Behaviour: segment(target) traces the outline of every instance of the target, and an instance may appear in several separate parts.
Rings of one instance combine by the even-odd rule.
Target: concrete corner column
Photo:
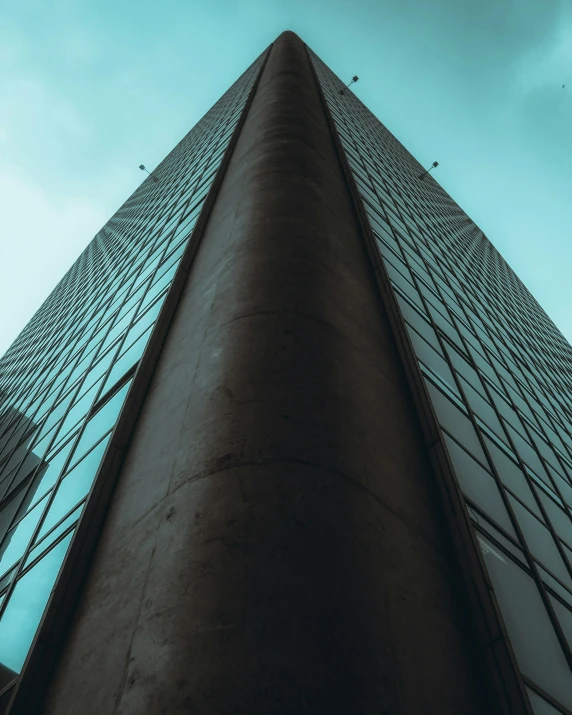
[[[302,41],[286,32],[275,42],[215,203],[129,449],[83,596],[44,711],[48,715],[125,715],[195,713],[202,715],[398,714],[473,715],[493,712],[461,596],[459,573],[449,549],[431,473],[405,380],[374,281]]]

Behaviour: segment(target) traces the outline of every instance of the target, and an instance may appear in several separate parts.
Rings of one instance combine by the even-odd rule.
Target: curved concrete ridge
[[[377,293],[349,195],[301,40],[289,30],[276,40],[214,206],[129,450],[84,594],[44,712],[48,715],[125,715],[195,713],[203,715],[328,713],[473,715],[494,712],[470,630],[424,446],[393,339]]]

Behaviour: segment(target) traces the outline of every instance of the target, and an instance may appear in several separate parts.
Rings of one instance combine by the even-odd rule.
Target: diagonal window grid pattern
[[[129,389],[134,374],[217,171],[263,63],[265,53],[259,57],[143,183],[93,239],[0,361],[0,692],[21,670]]]
[[[535,713],[572,711],[572,378],[572,348],[498,252],[480,230],[429,174],[419,180],[424,169],[348,88],[339,94],[344,85],[310,50],[311,58],[377,242],[377,246],[442,432],[443,439],[474,526],[494,589]]]

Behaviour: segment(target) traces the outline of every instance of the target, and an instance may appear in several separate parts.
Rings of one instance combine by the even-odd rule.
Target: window
[[[436,412],[438,420],[442,426],[475,457],[482,463],[486,464],[486,459],[474,428],[470,421],[460,409],[456,406],[435,386],[429,380],[425,381],[431,400],[432,404]]]
[[[444,435],[444,440],[456,474],[459,484],[467,498],[480,508],[508,533],[515,538],[517,538],[507,511],[503,503],[501,495],[494,478],[455,441],[447,435]]]
[[[534,581],[507,556],[503,555],[485,536],[479,536],[479,540],[487,568],[518,663],[523,673],[567,707],[572,709],[572,675]]]
[[[72,536],[71,533],[48,552],[44,558],[23,576],[19,580],[4,612],[0,619],[0,664],[16,673],[20,671],[24,662],[64,558]]]
[[[509,496],[512,507],[531,552],[536,559],[572,589],[572,581],[550,532],[545,525],[514,498]]]

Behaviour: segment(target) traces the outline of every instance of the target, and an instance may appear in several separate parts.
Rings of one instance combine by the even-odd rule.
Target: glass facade
[[[343,84],[313,53],[309,53],[361,197],[414,354],[473,525],[513,649],[536,715],[572,711],[572,376],[572,348],[482,232],[430,176],[419,178],[424,169],[348,89],[340,95]]]
[[[572,712],[572,405],[572,349],[491,243],[429,174],[420,179],[423,168],[348,89],[339,94],[344,84],[310,51],[311,58],[373,232],[381,265],[400,313],[401,326],[413,354],[470,519],[535,715]],[[149,339],[222,160],[264,62],[264,52],[189,133],[94,238],[0,362],[0,713],[25,661],[96,479],[106,478],[100,469]]]
[[[261,55],[124,204],[87,247],[0,362],[0,705],[8,699],[6,691],[22,668],[103,459],[138,366],[182,256],[264,60]]]

